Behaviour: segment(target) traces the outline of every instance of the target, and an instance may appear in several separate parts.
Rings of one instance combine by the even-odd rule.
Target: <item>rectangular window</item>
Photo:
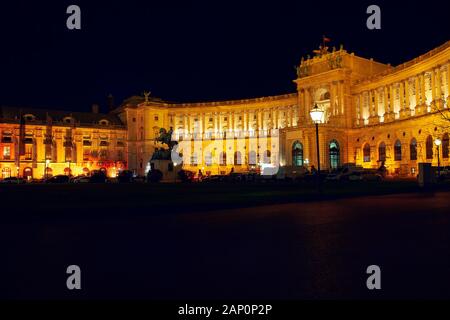
[[[10,146],[4,146],[3,149],[3,159],[6,160],[10,160],[10,156],[11,150]]]
[[[52,145],[50,144],[45,144],[45,159],[48,160],[52,160]]]
[[[103,150],[100,150],[99,156],[101,160],[106,160],[108,156],[108,153],[106,149],[101,149]]]
[[[71,162],[72,160],[72,148],[70,147],[65,147],[65,161],[67,162]]]
[[[88,161],[90,160],[91,150],[90,148],[84,148],[83,151],[83,161]]]
[[[32,160],[33,147],[34,146],[30,144],[26,144],[25,147],[25,160]]]
[[[117,150],[117,160],[119,161],[123,161],[124,158],[123,151],[119,150],[118,152]]]

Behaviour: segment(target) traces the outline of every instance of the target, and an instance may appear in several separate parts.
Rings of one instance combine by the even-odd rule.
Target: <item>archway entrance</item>
[[[340,165],[340,149],[339,144],[336,140],[332,140],[329,145],[329,157],[330,167],[332,170],[337,169]]]
[[[24,167],[23,174],[23,178],[28,180],[32,179],[33,173],[33,172],[32,168],[28,167],[26,167],[25,169]]]

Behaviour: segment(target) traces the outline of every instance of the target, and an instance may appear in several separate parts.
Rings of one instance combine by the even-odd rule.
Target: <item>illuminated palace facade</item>
[[[100,114],[94,104],[92,112],[88,113],[47,110],[27,108],[0,107],[0,166],[1,178],[5,178],[18,175],[27,179],[49,177],[60,174],[73,175],[87,174],[95,170],[104,170],[109,176],[114,176],[118,170],[126,167],[126,147],[127,129],[115,114]]]
[[[117,111],[128,128],[128,162],[130,167],[143,174],[147,163],[157,146],[154,139],[160,128],[173,128],[175,140],[191,141],[192,150],[183,150],[183,163],[189,170],[216,173],[229,173],[232,168],[236,171],[246,171],[265,162],[276,163],[294,170],[301,166],[317,165],[315,130],[309,114],[315,103],[325,111],[324,118],[319,130],[319,144],[321,168],[333,169],[345,163],[355,163],[367,168],[378,168],[383,160],[390,174],[416,175],[419,162],[437,163],[437,152],[433,142],[437,138],[441,139],[440,155],[441,165],[449,165],[448,134],[449,122],[443,118],[449,105],[450,67],[450,41],[413,60],[395,67],[360,57],[343,49],[330,51],[326,49],[312,58],[302,60],[297,70],[297,92],[285,95],[233,101],[201,103],[175,104],[139,97],[134,97],[125,102]]]
[[[66,141],[72,140],[72,165],[78,174],[86,169],[103,167],[98,155],[103,145],[107,155],[105,159],[115,171],[119,162],[140,175],[144,175],[155,149],[164,147],[155,141],[161,128],[173,128],[173,139],[180,142],[184,168],[213,174],[246,171],[266,165],[281,166],[294,170],[299,167],[317,165],[315,128],[308,113],[316,103],[324,112],[323,122],[319,127],[319,144],[321,168],[334,169],[345,163],[355,163],[366,168],[378,168],[383,161],[390,174],[417,175],[418,163],[427,162],[437,165],[437,149],[433,142],[437,137],[443,142],[439,149],[441,165],[449,165],[449,120],[445,120],[450,101],[450,41],[425,54],[396,67],[360,57],[343,49],[322,48],[314,57],[302,59],[297,69],[296,92],[291,94],[242,100],[200,103],[171,103],[148,97],[134,96],[124,101],[122,105],[107,115],[97,115],[93,121],[72,125],[61,119],[52,126],[51,145],[56,144],[56,154],[49,165],[61,174],[67,168],[64,153]],[[21,172],[28,166],[42,175],[45,169],[46,123],[27,123],[28,142],[36,152],[19,162]],[[19,132],[19,123],[17,117],[1,123],[0,168],[12,167],[18,163],[14,159]],[[109,122],[100,124],[103,116]]]

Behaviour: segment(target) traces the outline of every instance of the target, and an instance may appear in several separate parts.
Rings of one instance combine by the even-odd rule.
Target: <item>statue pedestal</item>
[[[416,106],[415,110],[415,114],[418,115],[422,115],[426,113],[427,111],[427,105],[423,103],[421,104]]]
[[[369,117],[369,125],[374,125],[379,124],[379,116],[375,115],[377,116],[373,116]]]
[[[411,115],[411,111],[408,107],[407,109],[404,109],[400,110],[400,119],[404,119],[410,117]]]

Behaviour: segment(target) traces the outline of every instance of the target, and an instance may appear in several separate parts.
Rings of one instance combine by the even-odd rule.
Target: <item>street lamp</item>
[[[50,159],[46,159],[45,161],[45,165],[44,174],[45,179],[48,179],[48,173],[50,161]]]
[[[320,180],[320,158],[319,139],[319,135],[318,130],[319,124],[323,123],[323,118],[324,112],[323,110],[319,108],[317,104],[315,104],[314,108],[310,111],[310,115],[312,120],[315,124],[316,132],[316,140],[317,156],[318,174]]]
[[[442,142],[439,138],[436,138],[434,142],[437,148],[438,167],[438,180],[440,177],[440,146]]]

